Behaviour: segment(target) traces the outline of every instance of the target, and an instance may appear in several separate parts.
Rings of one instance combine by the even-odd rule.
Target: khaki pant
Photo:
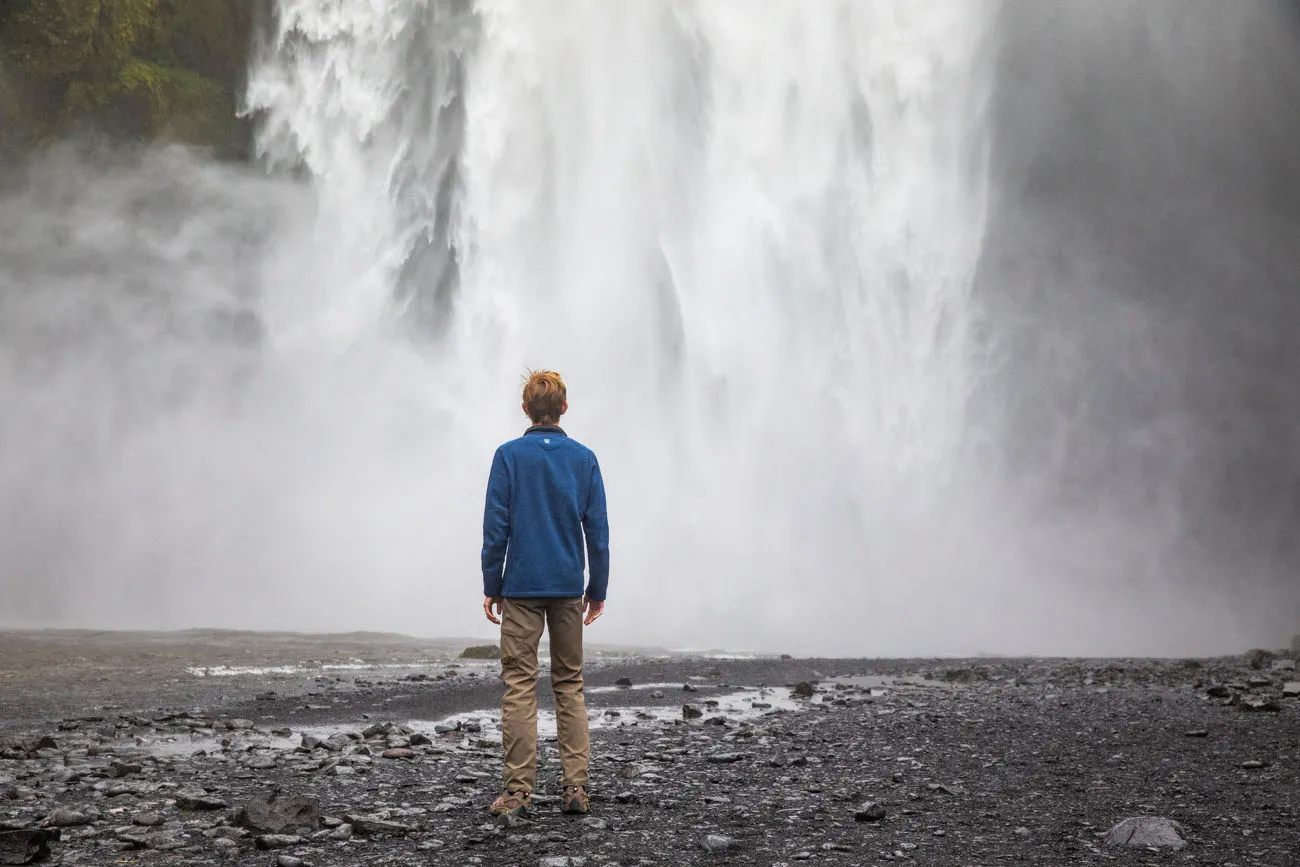
[[[587,786],[590,749],[583,677],[583,606],[581,598],[543,599],[503,599],[501,639],[502,679],[506,687],[502,705],[503,742],[505,754],[504,778],[506,791],[534,791],[538,761],[537,713],[538,647],[545,624],[550,640],[551,678],[555,699],[559,746],[563,771],[563,786]]]

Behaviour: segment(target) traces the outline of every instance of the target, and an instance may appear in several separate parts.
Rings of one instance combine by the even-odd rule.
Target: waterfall
[[[1223,626],[1217,594],[1184,592],[1188,550],[1180,483],[1205,450],[1164,448],[1188,429],[1186,408],[1160,384],[1177,380],[1187,319],[1135,316],[1099,289],[1109,277],[1105,210],[1091,248],[1034,214],[1081,215],[1044,177],[1086,188],[1112,158],[1134,164],[1148,133],[1127,120],[1169,90],[1148,68],[1255,71],[1190,52],[1127,50],[1095,85],[1111,44],[1145,45],[1167,14],[986,0],[385,0],[277,0],[251,69],[243,108],[257,121],[257,164],[231,168],[167,147],[101,164],[53,154],[17,193],[0,197],[0,524],[0,580],[18,601],[0,620],[121,627],[206,626],[485,635],[477,612],[479,531],[491,451],[524,427],[518,393],[526,367],[558,368],[571,386],[567,430],[599,454],[609,490],[612,545],[611,609],[594,641],[830,653],[1203,651],[1259,634],[1251,603]],[[1104,400],[1132,412],[1127,428],[1081,399],[1128,382],[1153,403]],[[1114,124],[1088,139],[1072,126],[1081,104]],[[1158,236],[1147,198],[1126,202],[1135,227]],[[1104,115],[1120,84],[1141,81],[1125,113]],[[1115,457],[1144,472],[1092,478]],[[1231,14],[1267,31],[1260,5]],[[1042,153],[1063,159],[1053,176],[1034,169]],[[1222,148],[1206,146],[1205,165],[1222,166]],[[1021,208],[1033,193],[1060,210]],[[1164,333],[1163,345],[1128,336]]]

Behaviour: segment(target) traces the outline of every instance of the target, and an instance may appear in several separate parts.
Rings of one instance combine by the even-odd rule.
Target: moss
[[[251,38],[255,0],[5,0],[0,6],[0,70],[8,70],[9,76],[0,75],[0,147],[14,148],[16,142],[41,143],[76,130],[90,130],[129,140],[164,138],[211,146],[226,156],[247,153],[249,125],[236,116],[237,94],[242,86]]]

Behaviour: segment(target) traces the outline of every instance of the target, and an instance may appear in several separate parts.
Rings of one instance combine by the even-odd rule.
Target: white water
[[[12,422],[0,435],[9,531],[3,564],[24,591],[23,618],[120,627],[187,625],[491,634],[477,607],[482,488],[493,447],[522,429],[517,390],[525,367],[557,367],[570,383],[569,431],[599,452],[609,487],[614,559],[610,610],[592,641],[825,653],[1042,652],[1185,652],[1206,646],[1203,634],[1151,632],[1144,612],[1080,607],[1093,592],[1062,579],[1150,558],[1136,534],[1091,539],[1031,523],[981,457],[986,428],[969,413],[985,367],[971,287],[987,224],[996,0],[792,2],[733,0],[279,2],[279,28],[252,71],[247,103],[260,117],[259,147],[274,177],[217,169],[174,154],[154,154],[137,170],[83,177],[57,166],[0,214],[27,227],[42,281],[9,297],[0,394]],[[250,310],[266,330],[261,352],[202,336],[218,312]],[[53,320],[68,330],[68,343],[47,358],[19,344]],[[60,265],[70,248],[91,262]]]
[[[883,501],[915,533],[960,466],[971,371],[971,283],[986,220],[991,4],[965,1],[923,11],[897,3],[772,4],[759,16],[747,2],[477,3],[474,16],[418,0],[389,4],[383,16],[366,6],[283,0],[277,46],[253,77],[249,102],[267,114],[262,146],[279,163],[301,160],[315,177],[322,239],[332,263],[329,294],[304,308],[301,296],[284,303],[282,339],[374,339],[390,329],[394,291],[415,238],[431,234],[439,197],[450,201],[449,228],[437,242],[458,248],[460,281],[427,373],[427,388],[450,416],[448,428],[430,435],[439,455],[422,469],[448,500],[433,507],[428,543],[470,580],[484,456],[520,426],[515,397],[525,366],[557,367],[569,378],[572,433],[599,450],[609,479],[619,602],[654,619],[623,619],[629,636],[692,635],[722,609],[751,621],[739,629],[709,625],[732,641],[802,630],[789,620],[820,593],[843,593],[846,582],[876,597],[895,579],[879,570],[897,551],[867,545],[850,527]],[[455,155],[440,140],[438,124],[463,110],[463,138]]]

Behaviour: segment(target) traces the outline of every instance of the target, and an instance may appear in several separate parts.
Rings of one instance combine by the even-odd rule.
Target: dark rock
[[[792,690],[792,694],[796,697],[801,698],[811,698],[816,692],[815,687],[810,682],[804,681],[797,682]]]
[[[1275,700],[1261,697],[1248,697],[1242,699],[1238,704],[1239,708],[1244,711],[1257,712],[1280,712],[1282,708],[1280,704]]]
[[[281,796],[278,792],[268,796],[254,798],[239,807],[235,812],[234,822],[238,826],[260,834],[277,835],[304,828],[315,830],[320,827],[320,800],[304,796]]]
[[[696,707],[688,704],[683,706],[682,713],[684,719],[697,719],[703,717],[703,711]]]
[[[621,687],[632,687],[633,683],[632,679],[628,677],[622,677],[615,681],[615,685]]]
[[[1192,730],[1184,733],[1186,737],[1195,738],[1203,738],[1208,737],[1209,733],[1207,730]]]
[[[882,805],[876,802],[866,802],[858,807],[854,813],[854,819],[858,822],[877,822],[883,820],[886,816],[886,810]]]
[[[1157,817],[1135,817],[1123,820],[1110,829],[1105,838],[1106,845],[1148,848],[1168,848],[1179,850],[1186,846],[1185,828],[1176,821]]]
[[[685,683],[682,688],[683,692],[693,693],[698,691],[697,687],[689,683]]]
[[[134,825],[146,827],[156,827],[165,824],[165,817],[158,813],[150,812],[146,812],[135,815],[132,820]]]
[[[500,649],[498,645],[480,645],[465,648],[459,656],[463,659],[494,660],[500,658]]]
[[[48,859],[51,855],[50,844],[61,839],[60,831],[55,829],[0,830],[0,865],[27,865]]]
[[[303,842],[302,838],[296,835],[280,834],[267,834],[258,836],[254,839],[254,844],[257,849],[265,851],[282,849],[297,845]]]
[[[423,746],[431,746],[434,741],[426,735],[418,733],[410,735],[410,744],[412,747]]]
[[[367,835],[383,833],[409,833],[417,830],[412,826],[390,821],[376,816],[356,815],[349,814],[344,817],[346,822],[351,825],[355,833],[361,835]]]
[[[221,798],[202,791],[191,791],[178,794],[175,799],[177,807],[184,810],[203,811],[221,810],[228,808],[228,803]]]
[[[1232,694],[1231,690],[1227,685],[1221,684],[1215,684],[1206,689],[1206,696],[1213,698],[1229,698]]]

